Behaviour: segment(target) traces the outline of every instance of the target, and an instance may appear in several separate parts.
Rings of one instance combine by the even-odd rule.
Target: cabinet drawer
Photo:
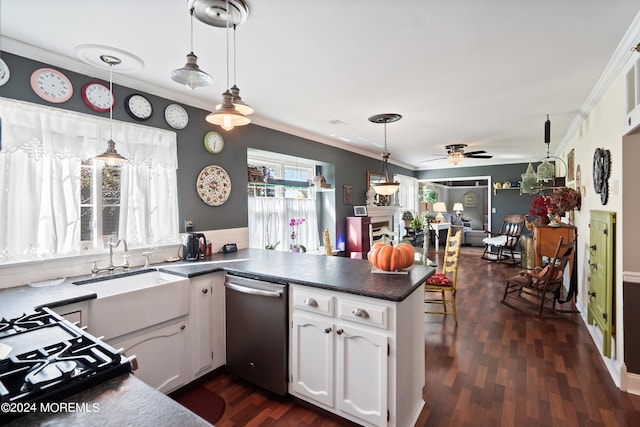
[[[293,293],[293,308],[300,309],[320,314],[330,316],[334,316],[334,297],[309,291],[303,290],[298,288],[294,288]]]
[[[338,318],[346,320],[386,329],[388,326],[388,307],[380,305],[369,304],[354,300],[344,299],[341,298],[338,303]]]

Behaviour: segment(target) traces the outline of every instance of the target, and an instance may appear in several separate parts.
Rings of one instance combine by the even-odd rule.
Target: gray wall
[[[174,130],[164,121],[164,109],[174,101],[114,84],[115,106],[113,112],[114,119],[175,131],[177,135],[178,159],[178,192],[179,196],[180,228],[183,232],[184,219],[193,219],[195,230],[223,229],[247,226],[247,147],[255,148],[317,160],[335,165],[335,176],[327,179],[335,187],[336,221],[336,242],[332,242],[336,247],[343,240],[347,216],[353,215],[353,206],[343,204],[343,185],[351,185],[353,205],[365,205],[365,199],[367,171],[380,173],[382,169],[381,161],[302,138],[252,124],[226,132],[206,122],[205,118],[209,111],[183,105],[189,113],[189,124],[184,130]],[[34,70],[51,65],[3,52],[2,57],[11,70],[11,78],[5,85],[0,87],[0,96],[108,118],[110,113],[98,113],[88,108],[81,99],[80,89],[86,82],[100,80],[92,77],[56,67],[67,75],[75,88],[71,100],[61,104],[51,104],[38,97],[30,88],[29,79]],[[204,167],[213,164],[221,166],[228,172],[232,181],[232,192],[227,202],[221,206],[212,207],[202,203],[195,190],[195,183],[198,175]],[[153,114],[149,120],[138,122],[130,118],[124,108],[124,98],[133,93],[143,93],[153,104]],[[225,140],[225,148],[220,154],[214,155],[207,152],[203,145],[204,134],[212,130],[220,132]],[[413,171],[390,164],[388,174],[399,173],[412,176]]]
[[[493,165],[489,166],[467,167],[452,167],[444,169],[436,169],[425,171],[418,171],[416,175],[417,179],[428,179],[437,180],[441,178],[449,178],[491,176],[490,186],[495,182],[500,182],[509,181],[513,182],[521,180],[521,176],[526,170],[528,163],[521,163],[519,164]],[[502,216],[512,214],[528,214],[533,196],[531,195],[520,195],[519,190],[506,190],[502,191],[498,190],[494,196],[494,191],[490,189],[491,205],[495,212],[491,216],[491,228],[494,232],[499,230]]]

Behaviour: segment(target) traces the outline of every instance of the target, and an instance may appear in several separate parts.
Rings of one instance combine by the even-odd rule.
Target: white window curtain
[[[419,189],[419,184],[417,179],[412,177],[396,174],[393,179],[400,183],[400,186],[398,194],[398,201],[399,205],[403,211],[408,211],[412,212],[414,216],[419,212],[418,202],[417,198]]]
[[[0,263],[18,260],[46,258],[80,253],[80,162],[104,151],[111,129],[110,120],[59,109],[4,98],[0,98],[1,139],[0,164]],[[113,121],[113,136],[119,152],[128,159],[122,170],[120,237],[126,238],[131,247],[176,242],[178,237],[177,168],[176,136],[174,132]]]
[[[267,244],[279,243],[275,249],[282,251],[289,251],[289,245],[293,243],[291,237],[292,229],[289,225],[291,218],[305,218],[305,223],[298,227],[298,243],[303,245],[309,250],[316,250],[319,246],[318,226],[315,199],[297,199],[275,198],[248,197],[248,226],[251,231],[249,241],[249,247],[264,249]],[[267,236],[267,232],[273,233],[270,242]]]

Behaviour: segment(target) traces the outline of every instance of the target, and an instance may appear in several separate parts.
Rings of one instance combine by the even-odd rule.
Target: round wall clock
[[[147,98],[140,94],[133,94],[128,96],[125,100],[125,110],[133,119],[141,121],[149,119],[151,117],[153,110],[152,106],[150,102]]]
[[[204,138],[204,145],[207,151],[213,154],[218,154],[223,150],[224,146],[224,140],[222,136],[217,132],[211,131],[206,134]]]
[[[219,206],[226,202],[231,192],[231,181],[227,172],[221,167],[215,165],[211,165],[204,168],[200,173],[197,179],[196,189],[200,198],[207,204],[211,206]]]
[[[70,80],[60,71],[50,68],[40,68],[33,72],[30,79],[31,88],[37,95],[48,102],[57,103],[61,103],[70,99],[73,93],[73,86]]]
[[[110,91],[108,86],[100,82],[88,82],[81,87],[81,94],[82,98],[86,105],[91,109],[98,112],[108,112],[115,102],[115,97],[111,91]]]
[[[189,119],[187,111],[180,105],[176,104],[171,104],[165,108],[165,119],[170,126],[175,129],[182,129],[186,127]]]
[[[9,79],[10,75],[10,71],[8,66],[0,57],[0,86],[3,86]]]

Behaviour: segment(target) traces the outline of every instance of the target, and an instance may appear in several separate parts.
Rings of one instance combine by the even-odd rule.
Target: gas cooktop
[[[13,404],[19,409],[20,404],[57,401],[118,375],[131,372],[134,368],[135,358],[128,359],[107,344],[92,336],[47,308],[40,308],[35,313],[25,314],[17,318],[0,320],[0,400],[2,404],[9,403],[8,408]],[[0,425],[24,414],[19,411],[0,411]]]

